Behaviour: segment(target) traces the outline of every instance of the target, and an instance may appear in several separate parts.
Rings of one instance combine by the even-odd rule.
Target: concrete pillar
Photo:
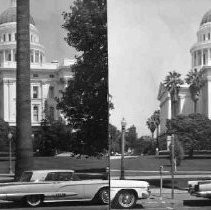
[[[3,62],[4,64],[6,59],[5,58],[5,50],[3,50]]]
[[[14,56],[13,49],[11,49],[11,61],[14,62]]]

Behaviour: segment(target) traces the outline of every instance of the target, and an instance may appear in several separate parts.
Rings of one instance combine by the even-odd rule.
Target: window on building
[[[49,110],[49,117],[52,122],[54,119],[54,110],[55,112],[54,107],[50,107]]]
[[[52,74],[49,75],[50,78],[54,78],[55,76]]]
[[[39,120],[39,109],[38,105],[34,105],[33,108],[33,121],[38,122]]]
[[[38,98],[38,86],[33,86],[33,97],[34,99]]]
[[[35,53],[35,63],[39,63],[39,51],[36,50]]]
[[[5,60],[7,61],[11,61],[11,51],[9,50],[5,50]]]
[[[54,88],[55,87],[51,86],[49,88],[49,98],[54,98]]]
[[[5,43],[6,39],[6,34],[3,34],[3,40]]]
[[[33,42],[33,35],[31,35],[31,42]]]
[[[208,33],[208,40],[210,40],[210,33]]]
[[[42,53],[40,55],[40,63],[43,63],[43,57],[44,57]]]
[[[205,42],[205,38],[206,38],[204,33],[203,35],[203,39]]]
[[[30,59],[33,64],[34,61],[34,54],[33,50],[30,50]]]
[[[11,34],[8,35],[9,41],[11,41]]]
[[[33,74],[33,77],[36,78],[38,77],[38,74]]]

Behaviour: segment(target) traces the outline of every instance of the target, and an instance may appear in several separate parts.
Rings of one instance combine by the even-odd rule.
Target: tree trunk
[[[157,142],[157,143],[156,147],[158,148],[159,151],[159,142],[158,138],[159,132],[159,124],[156,129],[157,135],[157,140],[156,138]]]
[[[16,154],[15,177],[16,181],[20,176],[23,171],[33,169],[33,156],[31,130],[31,105],[30,82],[30,39],[29,26],[30,28],[29,21],[30,17],[29,10],[30,0],[18,0],[17,3],[17,62],[16,95],[16,127],[17,131],[16,144]]]
[[[197,100],[194,100],[194,114],[198,113],[197,112]]]

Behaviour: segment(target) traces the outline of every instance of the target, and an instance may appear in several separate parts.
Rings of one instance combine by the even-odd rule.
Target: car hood
[[[110,183],[111,188],[116,187],[122,187],[120,188],[124,187],[137,188],[137,187],[141,188],[145,188],[149,187],[149,183],[145,181],[129,180],[111,180]]]

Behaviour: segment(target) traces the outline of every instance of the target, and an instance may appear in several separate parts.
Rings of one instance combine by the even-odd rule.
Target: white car
[[[14,182],[2,184],[0,186],[0,200],[15,201],[22,201],[26,204],[32,207],[36,207],[46,202],[53,202],[76,201],[94,201],[98,203],[105,204],[109,204],[109,194],[112,206],[116,207],[125,208],[132,208],[136,203],[137,199],[148,198],[150,194],[149,187],[149,183],[142,181],[118,180],[110,180],[110,191],[109,188],[109,180],[91,179],[93,180],[81,180],[76,173],[72,170],[34,170],[24,172],[21,177],[19,182]]]
[[[188,181],[188,188],[189,186],[188,192],[192,195],[194,196],[207,198],[211,199],[211,180],[200,180],[196,181]]]
[[[138,199],[145,199],[149,197],[151,192],[150,191],[149,187],[149,183],[145,181],[127,180],[110,180],[110,192],[111,206],[115,208],[124,208],[129,209],[127,208],[132,208],[135,206]]]

